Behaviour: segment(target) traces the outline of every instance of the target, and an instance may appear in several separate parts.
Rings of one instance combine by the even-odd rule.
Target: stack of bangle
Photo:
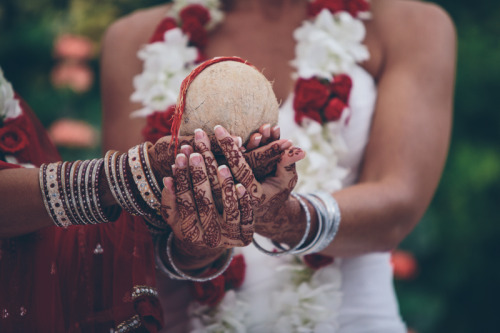
[[[264,249],[254,240],[254,244],[260,251],[272,256],[277,256],[286,254],[303,255],[320,252],[328,246],[334,239],[337,233],[340,224],[341,216],[337,201],[328,193],[319,191],[309,194],[302,195],[308,200],[315,210],[318,217],[317,233],[309,244],[304,245],[309,233],[311,222],[311,215],[307,206],[299,194],[291,194],[298,200],[306,215],[306,226],[303,237],[298,244],[291,248],[286,249],[282,244],[272,241],[278,250],[271,251]]]
[[[44,164],[40,167],[39,178],[43,201],[49,215],[57,226],[64,227],[71,225],[82,225],[89,224],[104,223],[116,220],[119,215],[119,210],[115,209],[103,209],[101,205],[100,198],[98,194],[99,178],[103,163],[102,159],[95,159],[90,161],[62,162]]]
[[[148,153],[148,149],[152,144],[147,142],[129,149],[128,154],[121,154],[116,151],[108,151],[103,159],[89,161],[59,162],[41,166],[39,176],[40,186],[45,206],[50,216],[56,225],[62,227],[78,224],[93,224],[107,222],[118,219],[120,211],[116,205],[109,209],[104,210],[101,206],[100,198],[98,192],[100,176],[103,168],[112,195],[121,208],[133,215],[144,217],[149,230],[154,234],[160,234],[168,231],[168,226],[161,218],[160,211],[161,189],[151,169]]]
[[[219,266],[214,273],[208,276],[203,275],[210,267],[203,269],[195,276],[190,275],[182,271],[175,265],[172,254],[172,249],[173,233],[166,233],[161,236],[156,238],[155,247],[155,258],[157,267],[168,276],[172,279],[179,280],[188,280],[196,282],[205,282],[214,279],[224,273],[232,261],[234,254],[234,249],[228,249],[221,258],[218,258],[215,263]],[[166,247],[163,250],[166,255],[168,262],[165,263],[162,259],[161,252],[163,247]]]

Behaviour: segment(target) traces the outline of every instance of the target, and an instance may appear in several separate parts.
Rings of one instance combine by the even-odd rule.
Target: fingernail
[[[204,133],[202,129],[199,128],[194,130],[195,138],[199,140],[204,138]]]
[[[182,153],[181,153],[176,156],[176,165],[182,168],[183,167],[185,167],[187,163],[186,159],[186,155]]]
[[[237,138],[237,141],[238,147],[242,147],[242,139],[239,135]]]
[[[239,196],[242,197],[245,193],[246,189],[245,188],[242,184],[236,184],[236,186],[235,186],[237,191],[238,191]]]
[[[280,129],[279,125],[277,125],[272,128],[272,132],[276,134],[276,133],[280,131]]]
[[[227,135],[227,131],[220,125],[216,125],[214,128],[214,132],[217,138],[221,138]]]
[[[294,143],[290,140],[286,140],[285,142],[281,144],[280,148],[282,149],[286,149],[290,148],[293,144]]]
[[[200,154],[198,153],[194,153],[190,155],[190,163],[195,166],[199,166],[201,164],[202,158]]]
[[[254,139],[255,144],[256,143],[260,143],[261,139],[262,139],[262,135],[256,135]]]
[[[173,191],[173,182],[172,178],[168,177],[164,177],[163,180],[164,186],[171,191]]]
[[[230,176],[230,172],[229,168],[225,165],[222,165],[218,167],[218,169],[221,175],[225,177],[226,177]]]

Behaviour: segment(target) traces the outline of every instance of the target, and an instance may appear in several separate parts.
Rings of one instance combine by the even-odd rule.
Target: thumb
[[[298,177],[296,172],[295,163],[305,158],[306,154],[301,148],[296,147],[292,147],[284,151],[281,159],[277,166],[276,172],[276,176],[279,180],[281,184],[288,187],[291,192],[295,186],[297,182]]]

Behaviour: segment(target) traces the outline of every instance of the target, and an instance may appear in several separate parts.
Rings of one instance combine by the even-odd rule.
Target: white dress
[[[225,321],[231,323],[218,327],[233,327],[221,331],[230,332],[300,332],[296,327],[289,326],[291,322],[305,316],[305,322],[312,318],[316,323],[303,326],[303,332],[325,333],[329,332],[352,333],[402,333],[407,331],[400,317],[393,286],[393,279],[389,253],[375,253],[344,259],[336,258],[334,263],[314,276],[314,281],[299,288],[287,288],[286,276],[290,271],[290,258],[271,257],[261,253],[252,246],[242,249],[247,266],[247,272],[243,286],[236,294],[232,293],[222,301],[216,320]],[[354,184],[358,177],[361,162],[369,135],[376,98],[376,87],[373,79],[362,67],[356,66],[349,74],[353,80],[353,87],[349,103],[351,111],[348,123],[340,129],[347,150],[338,158],[338,165],[349,171],[342,181],[342,187]],[[177,281],[173,284],[162,278],[159,282],[167,323],[164,332],[187,332],[187,317],[184,312],[190,302],[186,287]],[[283,138],[293,137],[296,144],[297,133],[293,119],[292,97],[281,106],[280,123]],[[199,318],[194,320],[195,332],[213,332],[206,329],[207,323],[201,326]],[[285,309],[278,314],[277,308]],[[315,300],[311,303],[311,294]],[[295,301],[298,305],[292,306]]]

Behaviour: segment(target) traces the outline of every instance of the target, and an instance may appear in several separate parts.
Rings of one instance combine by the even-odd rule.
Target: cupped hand
[[[215,205],[204,159],[199,153],[191,153],[188,158],[184,153],[180,153],[175,160],[173,176],[165,178],[164,182],[165,186],[162,195],[162,206],[161,211],[163,219],[170,225],[175,236],[174,243],[184,257],[191,257],[199,262],[205,258],[213,260],[214,256],[229,248],[245,246],[251,242],[254,230],[253,213],[248,193],[242,185],[236,185],[227,166],[217,167],[217,178],[220,185],[223,209],[222,213],[218,212]]]
[[[286,140],[278,140],[269,145],[278,145],[279,150],[282,151],[279,157],[274,175],[267,177],[261,182],[255,177],[252,169],[235,142],[223,127],[218,126],[215,130],[215,134],[219,145],[223,152],[235,180],[243,185],[247,190],[253,207],[256,232],[270,238],[274,238],[278,235],[282,236],[287,233],[297,233],[297,227],[290,223],[289,214],[286,210],[291,205],[298,208],[297,203],[291,203],[296,200],[289,195],[297,183],[297,174],[295,168],[295,163],[305,157],[305,152],[297,147],[293,147],[291,142]]]

